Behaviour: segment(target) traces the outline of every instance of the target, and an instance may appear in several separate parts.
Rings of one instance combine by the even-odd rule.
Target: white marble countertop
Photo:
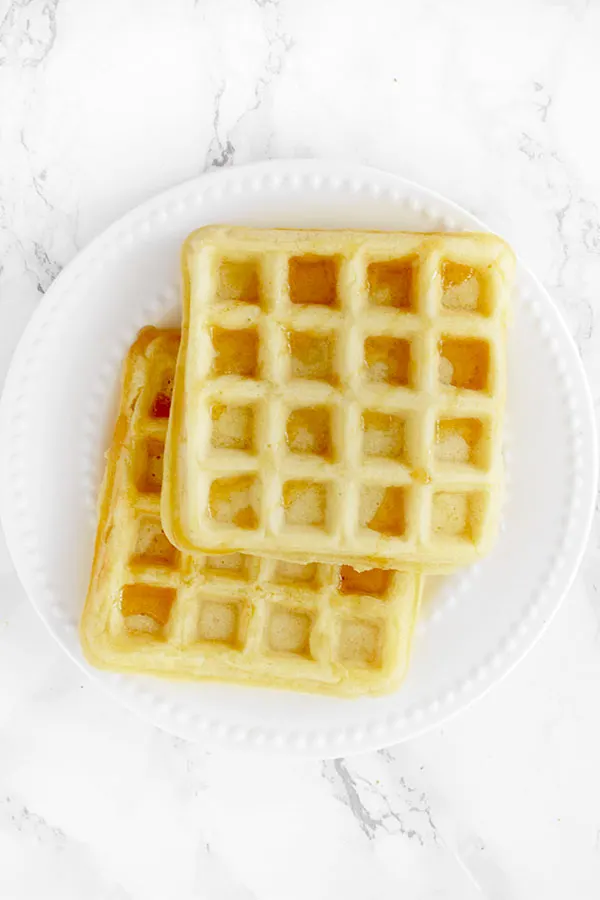
[[[596,109],[600,67],[600,3],[595,0],[422,1],[352,0],[0,0],[0,383],[27,318],[61,268],[111,220],[158,191],[210,168],[275,157],[339,156],[398,172],[454,198],[507,237],[561,305],[587,368],[598,407],[600,394],[600,126]],[[480,703],[435,732],[380,753],[322,763],[226,756],[171,738],[114,705],[66,659],[29,606],[0,540],[0,897],[10,900],[159,900],[275,900],[391,898],[523,900],[600,897],[600,584],[599,519],[580,575],[557,617],[527,659]]]

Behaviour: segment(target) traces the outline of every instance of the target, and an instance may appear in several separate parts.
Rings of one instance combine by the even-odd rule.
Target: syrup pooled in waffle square
[[[178,332],[145,329],[131,350],[126,364],[120,411],[107,462],[90,587],[81,623],[82,646],[90,663],[104,668],[189,678],[207,678],[347,696],[384,692],[395,688],[406,670],[423,578],[416,574],[377,569],[359,573],[350,566],[283,562],[241,554],[191,556],[175,549],[162,530],[159,505],[164,445],[179,338]]]
[[[360,566],[451,568],[474,561],[490,547],[496,528],[502,488],[501,434],[505,395],[505,326],[515,258],[505,243],[491,234],[426,234],[325,231],[256,230],[214,226],[194,232],[184,245],[184,324],[167,445],[162,515],[166,532],[175,545],[189,551],[218,552],[243,551],[293,560],[345,561]]]

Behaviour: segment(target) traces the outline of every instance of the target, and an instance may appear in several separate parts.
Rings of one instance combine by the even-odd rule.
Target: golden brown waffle
[[[241,554],[196,556],[180,553],[168,541],[161,527],[159,506],[163,453],[179,337],[178,332],[144,329],[127,359],[119,414],[104,481],[91,582],[81,624],[82,643],[88,660],[99,667],[191,678],[211,678],[346,695],[378,693],[394,688],[405,671],[421,592],[421,576],[377,569],[360,574],[348,566],[286,563]]]
[[[472,561],[489,549],[496,530],[502,485],[501,435],[505,393],[505,323],[515,259],[504,241],[490,234],[412,234],[335,231],[270,231],[211,226],[193,233],[184,246],[184,327],[167,445],[162,517],[167,534],[176,546],[189,551],[222,552],[239,550],[293,560],[348,561],[357,566],[452,568]]]

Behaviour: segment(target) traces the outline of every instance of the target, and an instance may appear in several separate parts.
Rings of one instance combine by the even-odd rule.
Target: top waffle
[[[165,458],[162,516],[166,533],[179,548],[192,551],[248,552],[294,560],[345,561],[360,566],[451,568],[474,560],[489,548],[497,524],[502,478],[501,431],[505,394],[505,324],[515,259],[505,242],[490,234],[416,234],[337,231],[296,231],[211,227],[194,232],[184,245],[184,323]]]

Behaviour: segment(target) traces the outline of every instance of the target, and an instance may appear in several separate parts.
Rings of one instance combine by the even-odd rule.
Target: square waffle
[[[406,669],[423,578],[419,575],[379,569],[359,573],[348,565],[282,562],[240,553],[196,556],[180,552],[167,540],[160,523],[160,496],[164,447],[179,338],[178,332],[145,329],[131,349],[126,363],[120,410],[103,486],[91,582],[81,622],[81,641],[88,660],[99,667],[189,678],[207,678],[267,685],[346,696],[384,692],[396,686]]]
[[[211,553],[241,551],[293,560],[344,561],[357,566],[453,568],[473,561],[488,550],[495,534],[502,489],[501,433],[505,396],[505,326],[515,258],[505,243],[493,235],[263,230],[216,226],[201,229],[190,236],[183,249],[184,322],[167,447],[161,518],[171,541],[182,550]]]

